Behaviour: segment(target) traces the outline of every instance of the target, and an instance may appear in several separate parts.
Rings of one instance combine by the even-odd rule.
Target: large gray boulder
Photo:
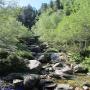
[[[24,84],[25,90],[33,90],[34,88],[38,88],[40,80],[40,76],[36,74],[31,74],[27,76],[24,78]]]
[[[40,69],[41,67],[41,63],[39,61],[35,60],[29,60],[29,64],[26,66],[31,70],[36,69]]]
[[[54,62],[64,62],[68,60],[67,55],[65,53],[61,52],[62,53],[52,53],[51,56],[51,61]]]

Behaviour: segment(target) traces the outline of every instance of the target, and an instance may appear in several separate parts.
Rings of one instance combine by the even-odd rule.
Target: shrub
[[[87,67],[90,72],[90,57],[86,57],[85,60],[83,60],[82,64],[86,69]]]
[[[23,51],[17,50],[19,51],[16,51],[17,56],[24,58],[22,59],[26,59],[30,60],[34,58],[32,55],[33,54],[29,51]]]
[[[7,59],[11,65],[10,68],[11,66],[11,70],[16,72],[20,71],[20,72],[26,68],[26,64],[27,64],[24,59],[19,56],[15,55],[17,54],[12,54],[10,55],[9,55]]]
[[[53,53],[51,52],[57,52],[59,51],[55,48],[48,48],[45,53],[51,53],[49,52]]]
[[[3,59],[8,57],[9,53],[10,52],[4,49],[1,49],[0,52],[0,59]]]
[[[79,54],[81,53],[75,52],[74,53],[73,52],[69,53],[70,55],[69,56],[69,60],[72,62],[74,62],[78,64],[82,62],[83,61],[83,57]]]

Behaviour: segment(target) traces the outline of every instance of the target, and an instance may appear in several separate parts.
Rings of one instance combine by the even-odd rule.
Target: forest
[[[54,75],[50,77],[59,77],[63,79],[63,76],[55,72],[56,70],[55,68],[56,66],[60,68],[62,66],[58,66],[60,63],[61,65],[63,61],[65,65],[71,68],[75,68],[70,71],[68,69],[68,76],[64,77],[64,79],[68,79],[66,77],[70,78],[70,74],[71,72],[76,73],[76,71],[82,74],[83,72],[85,75],[90,72],[90,0],[51,0],[49,4],[45,3],[42,3],[41,8],[38,10],[30,5],[23,7],[18,6],[18,3],[11,1],[10,4],[3,0],[0,0],[0,78],[3,79],[3,76],[7,82],[7,75],[9,75],[13,73],[21,73],[38,74],[43,76],[43,73],[48,75],[52,73],[51,72],[54,72]],[[32,89],[29,88],[24,90],[45,90],[43,89]],[[79,85],[75,80],[75,82],[71,81],[70,84],[75,83],[73,84]],[[47,90],[60,90],[58,89],[44,89]],[[27,64],[32,64],[31,66],[27,67],[29,65]],[[90,87],[90,79],[89,77],[89,85]],[[59,64],[55,66],[55,65],[52,64],[57,64],[58,62]],[[47,73],[46,69],[50,70]],[[84,90],[82,89],[75,89],[76,90]],[[42,65],[46,65],[46,68]],[[74,67],[78,65],[78,68]],[[63,75],[66,75],[65,71]],[[89,90],[90,89],[83,89],[85,90]],[[41,73],[40,71],[41,69],[42,71]],[[20,89],[18,90],[22,90],[24,89]],[[82,84],[79,84],[80,85],[82,86]],[[69,89],[72,90],[75,90],[73,89]],[[85,78],[86,82],[88,79],[86,80]],[[70,90],[66,89],[64,90]],[[33,68],[32,70],[30,69]],[[52,68],[54,69],[49,69]],[[62,68],[65,69],[67,68]],[[14,89],[17,90],[19,89]]]

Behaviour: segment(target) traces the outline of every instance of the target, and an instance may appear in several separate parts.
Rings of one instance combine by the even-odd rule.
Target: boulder
[[[46,63],[47,61],[45,57],[45,55],[42,55],[38,57],[38,61],[40,61],[42,63]]]
[[[48,46],[49,48],[48,43],[44,42],[43,44],[42,42],[40,46],[41,50],[44,50],[48,48]]]
[[[44,65],[42,68],[42,74],[45,74],[43,75],[48,74],[54,71],[51,64],[47,63],[49,64]]]
[[[89,87],[87,86],[83,86],[83,90],[89,90]]]
[[[48,79],[41,79],[40,82],[40,89],[38,90],[52,90],[56,87],[57,83],[56,85],[52,80]]]
[[[13,82],[13,83],[15,86],[23,84],[23,80],[18,79],[14,79]]]
[[[59,70],[63,68],[64,66],[64,64],[62,63],[57,63],[52,66],[54,70],[59,69]]]
[[[33,90],[33,88],[38,88],[39,87],[40,77],[39,75],[35,74],[32,74],[28,75],[28,76],[24,78],[24,84],[25,90]]]
[[[13,80],[17,79],[22,80],[24,79],[22,75],[19,73],[12,73],[3,78],[4,81],[11,82],[12,84]]]
[[[68,84],[58,84],[55,90],[73,90],[73,87]]]
[[[67,79],[71,79],[72,77],[72,75],[65,73],[61,70],[55,70],[54,75],[52,75],[56,78]]]
[[[31,52],[33,52],[40,53],[41,51],[41,50],[40,46],[36,45],[31,45],[30,48]]]
[[[74,67],[74,72],[77,73],[87,73],[89,71],[87,70],[89,69],[85,68],[79,64]]]
[[[61,72],[68,74],[73,74],[73,71],[71,67],[64,63],[57,63],[53,65],[53,69],[56,70],[61,70]]]
[[[29,64],[26,66],[30,69],[29,70],[37,71],[36,72],[41,70],[41,63],[39,61],[35,60],[29,60]]]
[[[23,80],[22,80],[17,79],[13,80],[13,83],[15,90],[24,90]]]
[[[62,62],[66,62],[67,59],[68,61],[67,55],[65,53],[61,52],[62,53],[53,53],[51,54],[51,58],[52,62],[59,62],[57,61]]]
[[[83,85],[83,89],[85,90],[89,90],[90,88],[90,83],[84,83]]]

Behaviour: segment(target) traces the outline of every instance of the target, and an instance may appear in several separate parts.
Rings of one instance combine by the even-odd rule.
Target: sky
[[[49,3],[51,0],[14,0],[15,2],[18,2],[18,5],[20,5],[20,6],[27,6],[29,3],[32,7],[35,7],[36,9],[39,9],[42,3]],[[10,1],[10,0],[6,0],[6,1]],[[12,0],[11,1],[12,1]]]

